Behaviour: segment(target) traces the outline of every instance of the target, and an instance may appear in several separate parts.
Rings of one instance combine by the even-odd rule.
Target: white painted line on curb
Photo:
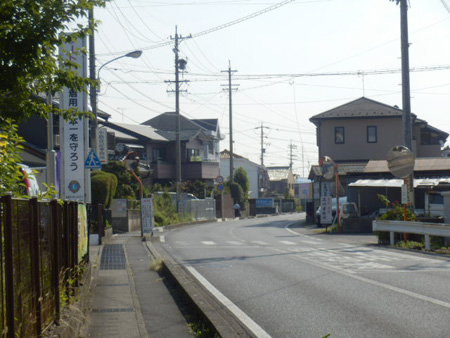
[[[271,336],[265,331],[245,313],[239,308],[230,300],[218,290],[208,281],[194,268],[192,266],[186,265],[186,267],[191,274],[210,292],[211,292],[216,299],[220,302],[230,311],[249,329],[259,338],[271,338]]]

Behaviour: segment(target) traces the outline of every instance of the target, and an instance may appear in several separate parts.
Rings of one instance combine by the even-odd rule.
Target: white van
[[[38,182],[33,172],[33,169],[24,164],[20,164],[21,169],[23,176],[23,182],[25,185],[25,195],[29,196],[30,197],[35,197],[39,195],[40,194],[40,190]]]
[[[347,197],[340,197],[339,200],[339,212],[340,220],[356,217],[360,217],[359,212],[357,205],[353,202],[347,202]],[[333,221],[336,216],[337,210],[337,202],[336,198],[332,198],[332,213]],[[319,226],[320,224],[320,217],[321,207],[319,207],[316,212],[316,222]]]

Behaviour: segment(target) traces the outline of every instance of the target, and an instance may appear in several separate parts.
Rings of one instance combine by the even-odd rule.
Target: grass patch
[[[149,270],[153,271],[160,272],[163,270],[163,260],[161,259],[156,259],[152,261],[149,266]]]
[[[217,337],[204,323],[200,322],[191,322],[187,324],[190,330],[194,335],[195,337],[202,338],[213,338]]]
[[[400,241],[394,246],[406,249],[422,250],[424,249],[424,245],[425,244],[414,241]]]
[[[450,247],[442,247],[442,248],[435,250],[435,252],[441,254],[450,255]]]

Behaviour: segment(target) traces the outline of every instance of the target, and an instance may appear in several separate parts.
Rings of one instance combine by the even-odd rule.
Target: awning
[[[350,187],[396,187],[400,188],[403,184],[403,179],[362,179],[347,185]],[[431,187],[436,186],[442,183],[450,184],[450,178],[447,177],[443,178],[414,178],[414,187]]]
[[[144,149],[144,146],[136,144],[125,144],[128,148],[135,149]]]

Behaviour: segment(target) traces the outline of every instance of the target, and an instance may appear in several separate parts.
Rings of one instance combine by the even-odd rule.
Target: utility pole
[[[264,144],[264,128],[266,129],[270,129],[269,127],[265,127],[263,126],[263,122],[261,122],[261,126],[259,127],[255,127],[255,129],[262,129],[260,130],[261,146],[261,156],[260,158],[261,162],[261,166],[264,166],[264,155],[265,151]]]
[[[188,82],[186,81],[179,81],[179,69],[184,70],[186,66],[186,60],[179,58],[179,43],[184,39],[193,37],[190,35],[187,37],[183,37],[177,33],[177,25],[175,28],[175,37],[170,39],[174,40],[174,47],[173,51],[175,54],[175,101],[176,123],[176,181],[177,203],[180,199],[182,178],[181,171],[181,151],[180,128],[180,109],[179,104],[180,82]],[[165,82],[173,83],[173,81],[167,81]]]
[[[297,146],[293,144],[292,145],[292,140],[289,146],[290,153],[289,158],[289,167],[292,171],[293,165],[293,161],[295,157],[296,159],[296,155],[293,154],[293,150],[298,148],[297,147]]]
[[[233,147],[233,135],[232,114],[232,91],[233,89],[237,89],[236,86],[239,86],[237,85],[232,85],[231,78],[232,73],[237,72],[237,70],[231,70],[231,64],[229,60],[229,66],[228,70],[224,70],[221,72],[227,72],[228,74],[228,80],[229,102],[229,118],[230,140],[230,182],[233,183],[234,178]]]
[[[92,112],[94,116],[90,121],[90,146],[98,155],[97,140],[97,128],[98,124],[97,117],[98,113],[97,108],[97,88],[90,84],[90,101]],[[93,6],[89,11],[89,24],[91,28],[91,33],[89,36],[89,75],[90,79],[94,81],[96,80],[95,49],[95,40],[94,31],[95,33],[94,24],[94,11]]]
[[[407,0],[389,0],[392,1],[396,1],[397,6],[400,2],[401,19],[400,17],[401,29],[401,44],[402,76],[402,133],[404,146],[406,146],[410,151],[414,153],[412,141],[411,103],[410,100],[409,54],[408,27],[407,13],[408,9]],[[414,186],[413,182],[414,178],[414,172],[408,178],[408,189],[409,191],[408,196],[409,198],[408,203],[414,210]]]

